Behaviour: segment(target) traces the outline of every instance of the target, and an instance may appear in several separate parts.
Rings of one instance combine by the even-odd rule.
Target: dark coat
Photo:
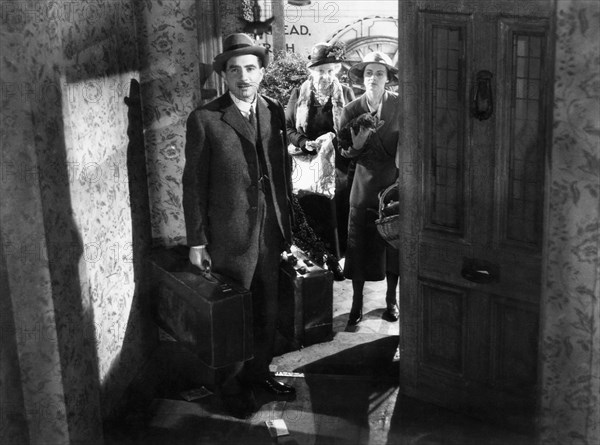
[[[377,132],[370,136],[362,151],[356,158],[356,170],[350,198],[350,205],[356,207],[363,207],[378,208],[377,194],[397,179],[397,168],[395,164],[396,153],[399,135],[400,111],[398,104],[398,94],[386,90],[382,102],[381,120],[385,123]],[[343,111],[340,126],[342,128],[355,117],[369,111],[365,94],[346,106]]]
[[[183,176],[183,202],[188,246],[207,244],[213,263],[213,269],[239,281],[241,285],[249,288],[258,258],[259,248],[258,234],[259,164],[255,138],[246,118],[242,115],[228,92],[208,104],[193,111],[188,118],[185,150],[186,160]],[[279,103],[269,98],[258,95],[256,113],[266,160],[271,191],[282,239],[286,244],[291,244],[291,162],[288,154],[284,111]]]
[[[398,172],[395,160],[399,135],[400,117],[400,108],[398,104],[398,95],[392,92],[386,91],[383,98],[381,118],[385,123],[377,132],[371,135],[363,148],[355,158],[356,166],[350,196],[350,211],[348,229],[348,243],[344,273],[347,278],[369,281],[381,280],[385,278],[385,255],[386,245],[377,232],[374,221],[377,217],[378,193],[397,180]],[[369,111],[365,94],[346,106],[343,111],[340,125],[341,129],[356,117]]]

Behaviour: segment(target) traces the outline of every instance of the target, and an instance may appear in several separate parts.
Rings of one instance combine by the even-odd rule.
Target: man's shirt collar
[[[231,98],[233,102],[240,111],[244,117],[249,117],[251,108],[256,115],[256,105],[257,99],[256,101],[257,94],[254,99],[251,103],[239,99],[230,92],[229,93]]]

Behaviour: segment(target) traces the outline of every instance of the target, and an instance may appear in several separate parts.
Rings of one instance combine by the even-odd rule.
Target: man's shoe
[[[270,376],[266,377],[266,378],[254,381],[253,383],[258,386],[271,393],[277,395],[284,395],[286,396],[291,395],[295,395],[296,391],[294,387],[281,382]]]
[[[390,321],[394,322],[398,320],[399,316],[399,311],[398,307],[396,303],[388,303],[387,306],[386,310],[384,313],[385,318]]]

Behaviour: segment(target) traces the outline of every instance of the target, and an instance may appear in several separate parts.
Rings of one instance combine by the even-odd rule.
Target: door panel
[[[549,90],[543,75],[551,69],[547,55],[547,25],[538,21],[503,18],[499,21],[502,54],[501,58],[510,62],[504,64],[499,72],[499,86],[500,110],[504,113],[498,123],[498,132],[507,136],[502,139],[497,161],[500,169],[498,189],[499,241],[506,247],[510,246],[539,252],[541,248],[545,149],[545,140],[541,137],[546,131],[546,110],[552,105],[544,93]]]
[[[535,305],[519,303],[516,298],[504,298],[496,296],[492,299],[490,332],[491,340],[491,348],[493,361],[490,369],[493,373],[490,377],[492,385],[517,394],[523,392],[530,393],[534,390],[536,381],[538,312]]]
[[[426,151],[425,156],[425,225],[427,229],[436,230],[461,237],[465,235],[465,212],[461,212],[465,207],[464,172],[465,150],[465,115],[464,111],[465,85],[464,80],[467,28],[469,23],[466,15],[456,15],[422,14],[421,19],[423,51],[432,56],[424,59],[424,84],[426,107],[429,112],[424,123],[425,129],[424,134]]]
[[[421,310],[423,315],[421,342],[422,348],[420,352],[422,366],[461,377],[464,372],[464,350],[466,342],[465,333],[465,305],[466,297],[464,292],[460,289],[441,286],[433,283],[422,283],[420,293],[423,306]]]
[[[401,231],[401,305],[400,382],[405,393],[472,414],[522,428],[530,428],[534,418],[541,264],[541,238],[543,218],[544,180],[549,135],[551,63],[551,1],[502,2],[418,1],[400,2],[400,16],[405,25],[400,34],[399,62],[403,83],[400,102],[404,112],[400,146],[400,199],[404,212]]]

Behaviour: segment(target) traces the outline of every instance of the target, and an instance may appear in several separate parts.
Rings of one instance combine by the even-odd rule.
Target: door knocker
[[[493,74],[487,70],[481,70],[476,75],[474,91],[471,103],[471,114],[480,121],[489,119],[493,112],[492,82],[491,81]]]

